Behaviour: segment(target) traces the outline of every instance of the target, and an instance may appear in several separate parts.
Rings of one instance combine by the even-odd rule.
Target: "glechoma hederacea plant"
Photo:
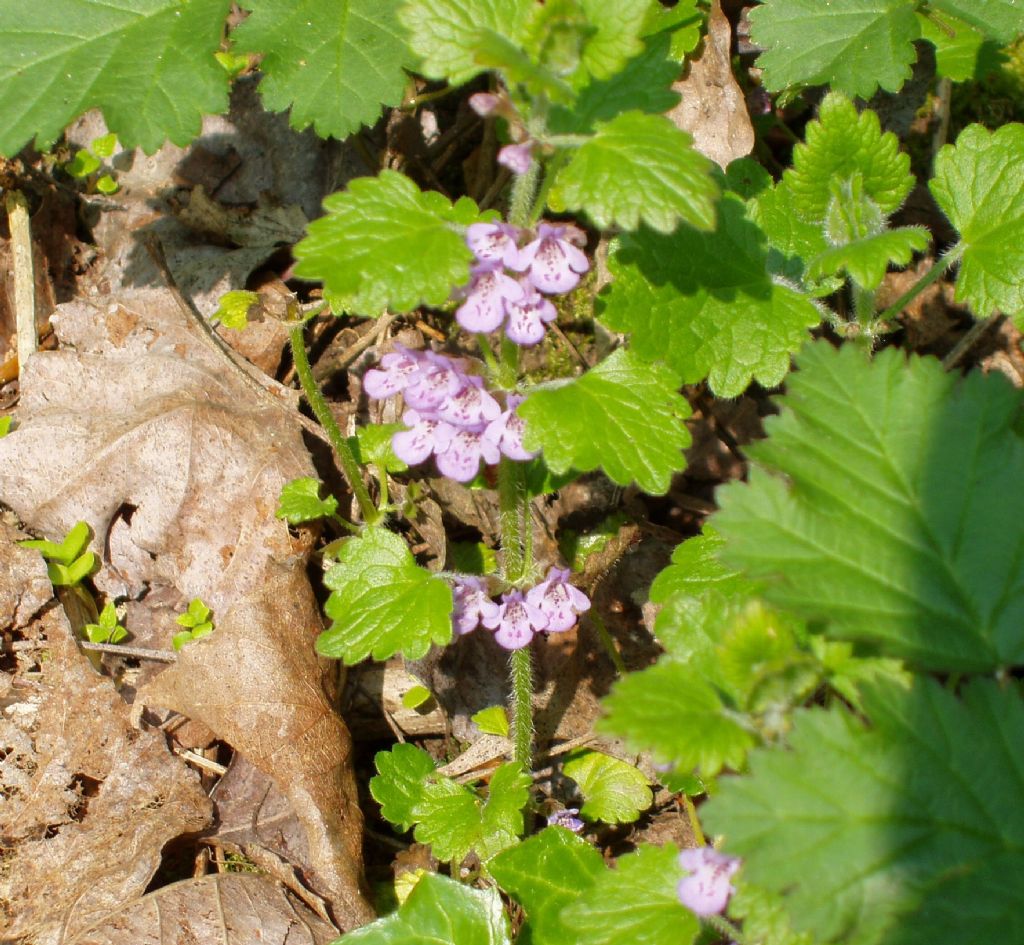
[[[955,299],[979,319],[1024,314],[1024,125],[969,126],[936,153],[927,188],[958,236],[914,286],[886,308],[878,303],[885,272],[930,249],[926,228],[890,225],[915,183],[907,153],[859,99],[903,87],[919,49],[934,45],[940,76],[957,82],[982,69],[981,48],[1012,43],[1024,30],[1024,2],[1003,0],[765,0],[749,14],[764,89],[792,100],[813,86],[827,88],[779,180],[748,158],[718,170],[664,114],[679,99],[669,87],[699,45],[706,3],[640,0],[244,0],[250,16],[230,34],[233,54],[261,54],[264,103],[323,135],[346,136],[403,101],[409,69],[452,90],[471,82],[471,108],[498,128],[510,184],[501,212],[424,190],[394,169],[350,182],[295,248],[297,276],[320,282],[330,311],[354,317],[437,309],[478,355],[392,345],[362,378],[367,399],[402,398],[401,426],[360,430],[358,449],[341,434],[313,380],[298,322],[291,331],[297,374],[355,496],[351,522],[311,479],[287,487],[278,513],[292,522],[333,516],[351,533],[332,546],[322,654],[346,661],[420,656],[473,630],[510,651],[511,756],[479,791],[443,776],[428,753],[408,743],[379,754],[370,790],[389,822],[430,846],[452,875],[426,874],[397,911],[343,938],[346,943],[510,943],[510,925],[499,890],[523,907],[519,939],[541,945],[707,941],[716,934],[744,943],[894,943],[1022,941],[1023,813],[1024,703],[1015,671],[1024,661],[1024,463],[1020,395],[1001,376],[958,375],[887,344],[902,310],[934,281],[955,276]],[[584,801],[523,840],[532,817],[531,651],[593,612],[563,563],[534,557],[530,483],[600,470],[614,482],[664,494],[689,442],[684,383],[735,398],[753,383],[786,386],[764,440],[749,449],[750,482],[725,485],[702,535],[683,542],[650,589],[663,656],[652,667],[622,675],[607,698],[599,728],[650,759],[689,815],[699,847],[642,845],[609,863],[585,837],[597,824],[633,822],[652,803],[647,777],[623,760],[587,750],[563,762]],[[79,111],[99,105],[123,145],[148,148],[194,136],[201,114],[225,108],[229,77],[215,61],[227,0],[147,0],[122,10],[94,0],[57,0],[45,5],[0,4],[6,66],[0,68],[0,151],[52,142]],[[497,490],[502,535],[496,571],[486,574],[431,573],[414,560],[387,484],[410,467]],[[608,237],[607,281],[594,301],[595,319],[624,340],[610,355],[574,379],[529,381],[521,367],[521,350],[541,343],[570,291],[591,300],[593,250]],[[81,26],[55,52],[47,32],[55,20]],[[164,69],[129,68],[159,46]],[[809,340],[822,325],[835,341]]]

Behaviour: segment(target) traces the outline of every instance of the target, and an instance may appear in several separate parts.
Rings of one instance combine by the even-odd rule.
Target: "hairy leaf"
[[[375,754],[374,761],[378,774],[369,781],[369,790],[374,799],[380,804],[383,817],[403,831],[409,830],[415,821],[413,809],[422,799],[427,777],[435,772],[436,766],[429,754],[413,745],[399,743],[389,751],[382,751]]]
[[[923,251],[931,240],[926,228],[914,226],[882,231],[827,250],[812,261],[808,268],[807,274],[809,279],[819,279],[845,271],[859,286],[873,290],[880,286],[890,264],[905,266],[912,259],[914,252]]]
[[[565,775],[577,783],[584,798],[581,814],[589,820],[598,820],[608,823],[631,823],[638,819],[639,815],[650,807],[653,797],[646,778],[637,768],[621,760],[597,751],[584,750],[572,753],[565,763],[563,770]]]
[[[719,560],[719,553],[724,544],[723,540],[711,526],[705,528],[702,534],[679,544],[673,552],[670,565],[661,571],[652,582],[649,596],[652,603],[665,604],[672,595],[683,594],[694,597],[707,590],[714,589],[725,594],[743,594],[750,585],[740,572],[725,565]]]
[[[620,349],[586,374],[561,387],[534,391],[517,410],[527,425],[524,440],[528,449],[543,449],[546,465],[557,474],[572,468],[582,472],[601,467],[612,480],[624,486],[633,481],[650,494],[661,494],[667,491],[672,474],[685,466],[682,451],[692,440],[683,422],[690,412],[688,404],[677,392],[678,383],[673,372],[661,366],[645,364],[631,352]]]
[[[140,146],[151,153],[168,139],[182,146],[199,133],[203,114],[221,112],[227,107],[228,76],[213,57],[220,44],[223,24],[230,7],[228,0],[135,0],[131,3],[112,3],[101,0],[50,0],[46,3],[0,3],[0,47],[4,48],[0,71],[0,153],[13,155],[34,138],[40,148],[50,145],[73,119],[92,107],[102,108],[107,125],[126,147]]]
[[[269,110],[288,111],[291,125],[300,130],[312,124],[319,136],[343,138],[379,119],[382,105],[399,105],[407,80],[403,67],[411,65],[411,55],[396,16],[401,0],[244,0],[243,5],[252,12],[232,34],[239,52],[263,53],[260,92]]]

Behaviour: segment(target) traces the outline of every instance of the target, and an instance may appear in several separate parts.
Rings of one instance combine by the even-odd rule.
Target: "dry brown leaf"
[[[211,820],[211,806],[197,776],[169,751],[162,733],[137,732],[129,722],[128,709],[109,678],[98,675],[78,649],[62,609],[53,605],[22,633],[14,634],[24,645],[18,667],[11,673],[0,726],[0,744],[5,749],[0,767],[0,845],[3,849],[4,873],[0,885],[0,940],[26,940],[36,945],[56,945],[125,904],[141,896],[160,863],[163,845],[182,834],[202,830]],[[11,548],[12,529],[0,541],[0,560],[16,559],[30,552]],[[42,558],[32,551],[39,571],[46,578]]]
[[[731,28],[718,0],[713,0],[708,20],[707,32],[700,57],[690,61],[688,76],[673,84],[672,89],[682,95],[682,101],[667,114],[678,127],[692,134],[696,149],[724,168],[733,160],[749,154],[754,146],[754,133],[742,92],[732,72],[731,59]]]
[[[127,906],[101,923],[69,939],[65,945],[191,945],[313,945],[327,945],[337,938],[337,931],[285,891],[279,884],[264,876],[226,873],[181,882],[162,888]]]

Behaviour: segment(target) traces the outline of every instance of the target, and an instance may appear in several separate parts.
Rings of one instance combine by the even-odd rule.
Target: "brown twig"
[[[178,658],[178,654],[173,651],[161,650],[143,647],[133,647],[120,644],[96,643],[81,640],[79,644],[83,650],[120,656],[126,658],[136,658],[164,662],[175,662]]]
[[[35,282],[33,260],[31,226],[27,201],[21,191],[8,191],[5,196],[5,204],[10,228],[13,263],[13,287],[19,371],[23,371],[30,357],[37,349],[37,336],[35,310]]]

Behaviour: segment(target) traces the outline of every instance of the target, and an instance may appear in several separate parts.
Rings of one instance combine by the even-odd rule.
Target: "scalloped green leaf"
[[[564,828],[555,826],[548,828],[496,856],[488,866],[493,878],[521,904],[526,914],[526,920],[518,939],[519,945],[563,945],[574,940],[574,930],[561,917],[562,910],[569,905],[604,872],[604,863],[600,854],[592,845]]]
[[[413,815],[413,809],[422,799],[427,777],[436,771],[435,762],[428,753],[412,744],[395,744],[391,750],[378,752],[373,759],[378,774],[369,781],[370,794],[381,806],[381,815],[403,832],[411,829],[416,819]]]
[[[224,111],[228,104],[228,76],[214,58],[230,6],[229,0],[140,0],[118,4],[95,0],[51,0],[44,4],[7,2],[0,5],[0,46],[5,51],[0,66],[0,154],[13,155],[33,139],[42,149],[51,144],[76,117],[91,108],[102,108],[107,125],[126,147],[140,146],[151,154],[168,139],[182,146],[200,132],[202,115]]]
[[[317,637],[316,650],[323,656],[338,658],[350,665],[370,656],[380,662],[399,652],[412,659],[423,657],[432,644],[444,645],[451,641],[452,594],[447,583],[417,565],[405,543],[398,535],[378,527],[371,527],[343,543],[336,563],[325,575],[324,583],[332,591],[325,605],[325,612],[332,620],[331,626]]]
[[[758,749],[751,755],[751,776],[720,781],[720,791],[701,811],[708,828],[725,835],[727,849],[744,857],[744,879],[782,895],[797,929],[811,932],[818,942],[845,941],[854,929],[858,943],[987,945],[995,939],[1018,940],[1023,930],[1024,891],[1016,879],[1024,873],[1024,811],[1018,801],[1024,790],[1024,774],[1016,748],[1024,739],[1024,708],[1018,688],[981,679],[968,684],[959,698],[930,679],[919,678],[911,691],[891,683],[869,687],[863,700],[870,727],[844,709],[803,711],[798,719],[785,750]]]
[[[535,390],[517,410],[526,425],[524,441],[528,449],[543,449],[546,466],[558,475],[573,468],[583,473],[601,467],[614,482],[624,486],[634,481],[647,493],[662,494],[668,489],[672,474],[685,467],[682,451],[692,441],[683,421],[690,415],[690,407],[679,393],[677,377],[664,366],[645,364],[632,353],[621,348],[584,375],[558,388]]]
[[[914,178],[910,171],[910,156],[900,151],[899,139],[891,132],[882,133],[877,114],[869,110],[858,113],[852,101],[837,93],[831,93],[823,100],[816,120],[807,124],[804,141],[794,147],[792,167],[784,173],[783,180],[792,198],[792,209],[811,222],[820,222],[825,219],[836,183],[849,181],[859,174],[864,195],[873,200],[884,215],[891,215],[900,207],[914,185]]]
[[[580,4],[594,32],[582,46],[582,64],[588,74],[598,80],[608,79],[620,71],[630,59],[639,54],[643,47],[641,36],[649,10],[655,4],[650,0],[580,0]]]
[[[713,163],[693,148],[691,137],[663,116],[631,111],[596,126],[596,133],[573,153],[568,163],[560,169],[548,197],[548,204],[557,211],[570,210],[583,211],[601,229],[617,226],[635,230],[642,222],[663,233],[671,232],[681,220],[700,229],[711,229],[715,220],[714,210],[719,188],[711,174]]]
[[[681,543],[674,549],[670,564],[657,575],[651,585],[649,596],[650,602],[663,605],[672,596],[679,594],[695,597],[708,590],[715,590],[724,594],[744,594],[752,585],[739,571],[723,564],[718,556],[725,542],[712,527],[706,526],[702,534]]]
[[[808,329],[820,323],[821,315],[811,300],[797,290],[773,280],[769,272],[765,239],[759,227],[747,219],[743,200],[727,192],[718,204],[718,228],[708,235],[683,225],[668,237],[645,230],[621,236],[608,263],[615,280],[599,300],[599,319],[614,330],[631,332],[631,348],[638,356],[653,361],[664,359],[689,384],[705,379],[718,396],[738,396],[754,379],[766,386],[776,386],[789,372],[791,355],[806,341]]]
[[[843,272],[848,273],[855,283],[866,289],[875,289],[880,286],[890,265],[905,266],[910,262],[915,252],[923,251],[930,244],[930,235],[924,227],[912,226],[879,232],[827,250],[811,261],[807,271],[808,279],[820,279]]]
[[[320,498],[321,481],[313,477],[302,477],[286,483],[281,492],[277,509],[275,515],[293,525],[334,515],[338,506],[337,499],[329,494],[326,499]]]
[[[422,304],[442,305],[455,287],[468,283],[472,256],[463,236],[468,225],[494,216],[480,213],[474,201],[464,196],[454,205],[436,191],[421,191],[410,179],[393,170],[384,170],[378,176],[354,179],[345,191],[331,195],[323,203],[327,214],[309,225],[305,238],[294,247],[297,277],[323,280],[325,294],[334,310],[377,316],[385,311],[408,312]]]
[[[401,0],[244,0],[242,5],[252,12],[232,34],[238,52],[262,53],[260,94],[271,111],[289,111],[289,121],[298,131],[312,125],[319,136],[343,138],[379,119],[382,107],[400,104],[407,81],[404,67],[411,66],[413,58],[396,16]]]
[[[511,945],[508,921],[499,895],[495,889],[479,890],[437,873],[426,873],[417,883],[398,911],[343,936],[333,945],[450,945]]]
[[[619,857],[614,868],[599,874],[592,885],[580,893],[576,901],[563,910],[562,919],[573,932],[573,945],[621,945],[626,942],[643,945],[690,945],[697,937],[700,926],[695,914],[680,903],[676,888],[684,873],[677,864],[678,850],[672,843],[661,847],[643,845],[634,853]]]
[[[940,207],[961,234],[961,255],[956,287],[956,299],[969,305],[977,318],[986,317],[997,309],[1014,316],[1024,313],[1024,125],[1012,122],[991,133],[979,125],[971,125],[961,133],[955,144],[943,146],[935,158],[935,175],[929,185]]]
[[[582,750],[571,753],[563,767],[563,773],[577,783],[584,800],[580,811],[582,817],[607,823],[631,823],[637,820],[640,814],[651,806],[653,798],[647,779],[639,769],[619,759],[598,751]]]
[[[895,93],[910,76],[915,56],[913,44],[920,34],[913,3],[903,0],[768,0],[750,12],[752,40],[766,50],[757,60],[766,87],[771,91],[780,91],[792,86],[825,85],[851,96],[870,98],[878,87]]]
[[[912,357],[908,363],[900,351],[887,348],[870,361],[859,347],[810,344],[797,360],[800,370],[790,377],[780,416],[767,420],[768,438],[747,448],[753,464],[749,485],[729,484],[717,492],[721,510],[710,520],[726,541],[723,560],[764,581],[761,593],[780,606],[824,625],[829,637],[873,644],[885,655],[903,658],[927,669],[982,673],[1024,662],[1024,496],[1016,484],[1024,477],[1024,445],[1017,425],[1022,397],[1002,376],[973,374],[962,380],[945,372],[937,360]]]
[[[930,0],[930,4],[935,10],[954,16],[976,28],[984,35],[992,38],[1003,44],[1009,44],[1024,32],[1024,10],[1018,0]]]

